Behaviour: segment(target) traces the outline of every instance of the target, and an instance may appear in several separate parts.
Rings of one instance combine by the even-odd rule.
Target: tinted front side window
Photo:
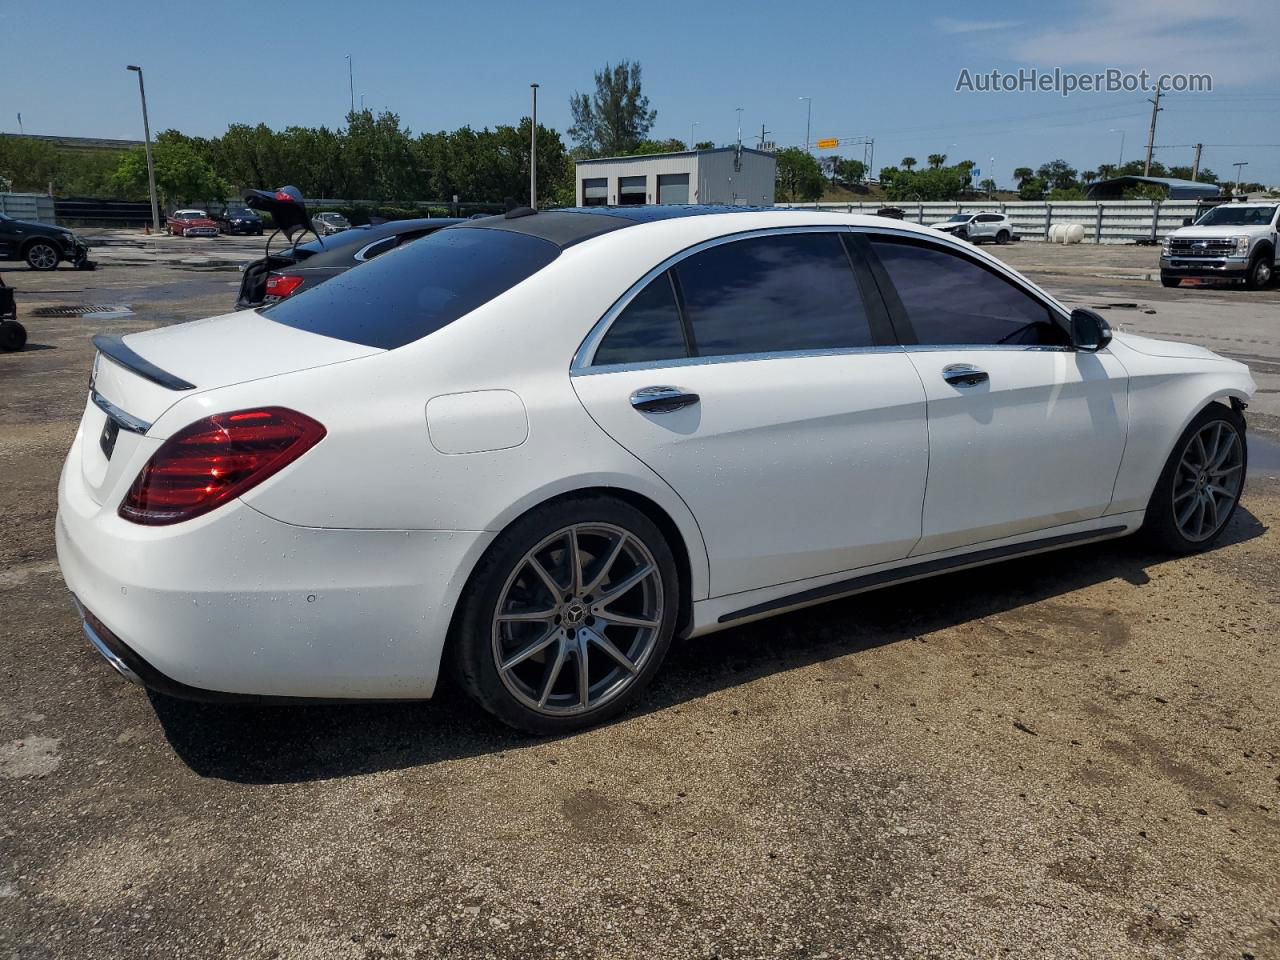
[[[593,364],[607,364],[665,360],[688,356],[681,325],[680,316],[669,275],[665,272],[648,284],[613,321],[595,353]]]
[[[702,356],[871,346],[873,341],[861,296],[840,236],[834,233],[800,233],[746,239],[715,246],[684,260],[675,267],[696,354]]]
[[[1045,305],[1000,276],[963,257],[935,247],[873,239],[871,246],[891,279],[920,345],[992,345],[1005,344],[1066,346],[1069,342],[1065,331],[1052,320]]]
[[[539,238],[499,230],[459,227],[445,229],[399,248],[264,310],[264,315],[277,322],[337,339],[388,349],[402,346],[432,333],[501,294],[551,263],[559,253],[559,247]]]

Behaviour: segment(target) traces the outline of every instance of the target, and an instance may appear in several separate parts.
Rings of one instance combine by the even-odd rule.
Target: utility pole
[[[765,124],[762,122],[760,137],[760,149],[763,150],[766,142],[767,132]]]
[[[355,114],[355,108],[352,56],[349,54],[344,57],[348,60],[349,80],[350,102],[350,113]],[[363,100],[362,105],[363,108]]]
[[[1200,167],[1201,155],[1203,144],[1197,143],[1195,146],[1195,154],[1192,178],[1193,181],[1197,181]]]
[[[142,110],[144,123],[145,148],[148,171],[150,198],[152,213],[153,231],[158,235],[160,228],[160,222],[151,139],[149,129],[149,123],[142,68],[136,65],[128,65],[127,70],[136,72],[138,76]]]
[[[744,108],[739,107],[735,109],[738,117],[737,124],[737,143],[740,148],[741,144],[741,125],[742,113]]]
[[[1153,108],[1146,153],[1146,159],[1144,169],[1144,176],[1149,176],[1153,153],[1157,119],[1157,115],[1162,109],[1159,104],[1162,91],[1159,85],[1157,88],[1154,99],[1147,99],[1153,104]]]
[[[694,120],[691,124],[691,137],[688,145],[690,150],[696,150],[696,127],[702,122]]]
[[[537,211],[537,158],[536,154],[537,144],[537,124],[536,111],[538,83],[531,83],[532,97],[531,140],[530,202],[530,208]]]
[[[805,149],[806,153],[810,151],[811,124],[811,117],[812,97],[802,96],[797,99],[807,102],[806,136],[805,143]]]

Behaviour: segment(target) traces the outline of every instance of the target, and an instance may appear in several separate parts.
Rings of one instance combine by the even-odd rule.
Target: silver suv
[[[1008,242],[1015,237],[1013,226],[1006,214],[995,212],[959,212],[944,220],[929,225],[933,228],[976,243],[990,240],[1002,245]]]
[[[1280,246],[1280,203],[1236,201],[1215,206],[1192,225],[1185,225],[1165,238],[1160,263],[1162,284],[1167,287],[1177,286],[1183,278],[1211,278],[1243,280],[1249,289],[1263,289],[1273,280]]]

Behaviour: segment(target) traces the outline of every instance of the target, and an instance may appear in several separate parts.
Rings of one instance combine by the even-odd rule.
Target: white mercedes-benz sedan
[[[1139,531],[1177,552],[1204,549],[1220,535],[1238,504],[1246,469],[1244,406],[1255,387],[1247,367],[1198,347],[1114,333],[1095,312],[1067,310],[1035,285],[973,246],[901,221],[827,213],[687,207],[623,207],[508,214],[449,227],[274,306],[114,338],[100,337],[84,416],[61,475],[56,533],[60,565],[95,647],[125,676],[176,697],[270,701],[429,698],[445,670],[501,721],[541,734],[577,728],[617,714],[642,693],[673,642],[879,586]]]

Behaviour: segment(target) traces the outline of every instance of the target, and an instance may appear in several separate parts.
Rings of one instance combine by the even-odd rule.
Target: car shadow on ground
[[[1173,559],[1148,548],[1141,539],[1132,537],[949,574],[872,592],[684,642],[677,642],[649,692],[630,715],[667,709],[752,680],[913,638],[1071,593],[1117,577],[1140,588],[1148,582],[1147,570]],[[198,775],[249,784],[307,782],[421,766],[445,760],[527,747],[543,741],[502,728],[453,689],[442,689],[431,702],[272,707],[190,703],[148,694],[167,738],[179,757]],[[1259,537],[1267,528],[1242,506],[1216,549]]]

